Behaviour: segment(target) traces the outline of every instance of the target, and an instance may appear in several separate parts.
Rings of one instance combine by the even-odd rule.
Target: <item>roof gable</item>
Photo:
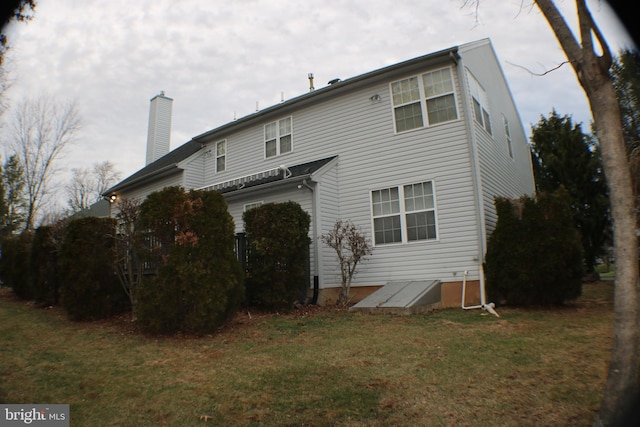
[[[180,163],[197,152],[207,143],[223,138],[232,133],[266,120],[272,116],[284,114],[293,109],[302,107],[308,104],[318,102],[345,92],[358,89],[362,87],[390,77],[396,74],[406,73],[446,61],[456,61],[459,54],[459,46],[449,48],[401,62],[337,82],[264,109],[213,129],[192,138],[192,140],[178,147],[166,155],[141,169],[106,191],[103,196],[143,183],[150,179],[155,178],[178,169]],[[484,39],[477,42],[473,42],[463,45],[469,48],[473,48],[473,44],[486,41]]]

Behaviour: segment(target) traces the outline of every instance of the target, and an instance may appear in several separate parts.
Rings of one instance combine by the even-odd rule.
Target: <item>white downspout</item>
[[[319,195],[317,190],[316,192],[317,183],[313,187],[308,183],[307,179],[303,179],[302,186],[310,190],[312,194],[312,215],[313,237],[314,265],[313,273],[314,287],[314,292],[316,291],[316,287],[319,283],[319,277],[320,271],[319,264],[320,260],[319,251],[319,240],[320,236],[319,223],[319,215],[318,211],[319,207]]]
[[[463,309],[470,309],[481,308],[499,317],[499,315],[494,311],[495,303],[486,304],[486,298],[484,276],[482,264],[482,260],[484,256],[486,236],[484,209],[482,195],[481,176],[478,158],[479,157],[475,142],[473,116],[470,112],[471,99],[468,89],[464,63],[462,57],[459,56],[455,58],[457,72],[462,94],[463,104],[467,106],[465,109],[465,118],[468,135],[470,158],[473,174],[474,186],[474,190],[477,207],[477,214],[479,246],[479,252],[477,261],[479,261],[479,272],[481,304],[474,306],[465,306],[466,278],[469,271],[465,270],[462,293],[462,300],[461,304]]]

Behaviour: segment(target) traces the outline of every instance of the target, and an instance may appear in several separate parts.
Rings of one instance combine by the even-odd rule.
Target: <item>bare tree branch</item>
[[[27,99],[18,104],[13,120],[10,125],[10,139],[7,145],[17,156],[24,170],[25,185],[27,208],[25,228],[29,230],[33,229],[39,210],[49,195],[49,189],[52,177],[59,171],[55,161],[60,157],[67,146],[73,143],[81,125],[81,120],[75,102],[59,104],[47,97],[41,97],[37,99]]]
[[[551,72],[556,70],[569,63],[571,62],[569,61],[564,61],[559,64],[555,67],[547,70],[542,73],[537,73],[523,66],[508,61],[504,61],[510,65],[523,69],[532,75],[540,77],[548,74]]]

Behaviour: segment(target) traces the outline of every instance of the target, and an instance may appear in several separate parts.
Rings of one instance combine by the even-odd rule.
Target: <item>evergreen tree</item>
[[[636,203],[636,212],[640,218],[640,53],[636,50],[627,49],[620,52],[619,58],[613,63],[611,73],[621,111],[622,127],[633,180],[633,187]]]
[[[583,248],[585,268],[588,273],[593,272],[597,256],[602,254],[608,236],[609,220],[609,207],[608,192],[601,159],[599,147],[591,137],[583,133],[580,124],[574,125],[569,116],[559,116],[554,110],[549,118],[542,117],[536,126],[532,128],[531,147],[537,193],[546,192],[551,193],[561,187],[565,188],[570,196],[574,223],[580,234]]]
[[[234,251],[235,240],[233,219],[228,212],[226,201],[220,193],[214,191],[192,190],[188,192],[180,187],[167,187],[162,190],[150,194],[140,206],[139,228],[148,232],[149,247],[146,256],[148,264],[156,267],[156,274],[143,279],[139,285],[136,305],[138,321],[145,331],[155,334],[171,334],[179,331],[193,333],[209,333],[222,325],[239,306],[244,296],[244,286],[242,272]]]
[[[2,201],[0,213],[1,217],[0,221],[0,235],[4,236],[9,235],[21,228],[25,218],[24,213],[25,204],[24,197],[24,188],[25,184],[24,175],[24,170],[15,154],[7,159],[1,171],[0,178],[0,182]]]

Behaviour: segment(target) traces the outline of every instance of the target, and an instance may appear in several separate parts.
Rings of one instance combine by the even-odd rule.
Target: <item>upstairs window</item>
[[[263,201],[258,201],[256,202],[255,202],[244,204],[243,209],[244,213],[245,212],[249,210],[263,205]]]
[[[396,132],[402,132],[413,129],[435,124],[458,119],[455,100],[453,78],[449,67],[391,83],[392,100],[394,109],[394,119],[396,127]]]
[[[375,245],[382,245],[396,243],[403,243],[422,240],[437,239],[435,198],[433,185],[431,181],[412,184],[372,191],[371,196],[374,236]]]
[[[226,171],[226,141],[223,140],[216,143],[216,171],[217,173]]]
[[[292,151],[292,118],[288,117],[268,124],[264,126],[265,144],[265,157],[268,158],[287,153]]]
[[[491,119],[488,110],[488,98],[484,89],[471,73],[467,72],[469,83],[469,87],[472,99],[475,120],[484,128],[487,133],[492,134]]]
[[[508,153],[511,158],[513,159],[514,155],[513,154],[512,139],[511,139],[509,123],[506,117],[503,114],[503,119],[505,135]]]

